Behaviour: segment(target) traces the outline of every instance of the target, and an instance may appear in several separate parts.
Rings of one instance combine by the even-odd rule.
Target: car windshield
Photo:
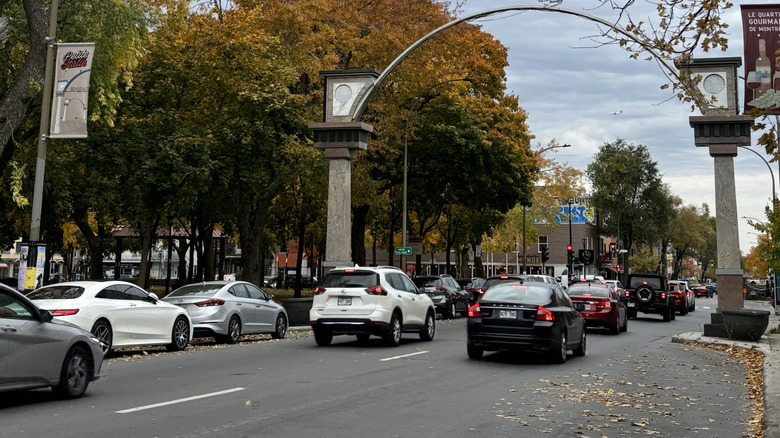
[[[173,296],[186,296],[201,295],[210,296],[215,294],[225,285],[191,284],[177,289],[167,296],[175,297]]]
[[[39,289],[32,292],[27,295],[27,298],[34,300],[59,299],[74,299],[80,297],[84,291],[84,287],[76,286],[58,285],[56,286],[50,286]]]
[[[331,272],[325,277],[321,285],[323,287],[356,287],[369,288],[379,285],[379,279],[377,273],[369,271],[345,271],[343,272]]]
[[[569,296],[581,296],[604,297],[609,297],[609,292],[607,288],[603,287],[596,286],[591,284],[576,284],[571,286],[567,291]]]
[[[543,305],[550,302],[550,288],[542,285],[525,285],[515,284],[513,285],[501,285],[493,287],[485,292],[481,299],[481,302],[496,302],[522,304]]]
[[[432,278],[418,277],[412,280],[417,287],[437,287],[442,285],[442,280],[439,278]]]

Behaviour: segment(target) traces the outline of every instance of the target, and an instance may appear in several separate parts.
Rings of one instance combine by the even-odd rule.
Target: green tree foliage
[[[651,249],[647,246],[643,246],[638,253],[628,258],[630,264],[633,268],[634,272],[658,272],[659,268],[660,268],[659,263],[660,258],[652,253]]]

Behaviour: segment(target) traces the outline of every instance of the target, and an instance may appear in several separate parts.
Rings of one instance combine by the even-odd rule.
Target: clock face
[[[332,115],[341,117],[344,116],[348,116],[351,109],[358,95],[363,88],[364,84],[358,82],[342,83],[333,83]]]
[[[725,81],[723,77],[719,74],[710,74],[704,78],[703,82],[703,86],[706,92],[715,95],[721,93],[725,88]]]

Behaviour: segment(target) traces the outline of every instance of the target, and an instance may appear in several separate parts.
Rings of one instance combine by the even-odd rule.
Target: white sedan
[[[39,307],[50,311],[55,318],[72,323],[94,334],[102,343],[104,352],[121,347],[156,345],[165,345],[171,352],[184,350],[192,337],[193,331],[192,323],[186,311],[180,307],[159,300],[155,294],[148,293],[136,285],[122,281],[76,281],[55,284],[43,287],[29,293],[27,297]]]

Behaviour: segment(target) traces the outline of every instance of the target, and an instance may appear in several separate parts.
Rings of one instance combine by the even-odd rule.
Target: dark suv
[[[464,316],[467,314],[469,305],[469,293],[460,286],[451,275],[445,274],[440,275],[420,276],[414,278],[413,281],[420,291],[425,293],[430,297],[434,304],[436,311],[446,318],[452,319],[456,317],[459,312]]]
[[[668,291],[668,283],[666,277],[660,274],[648,273],[643,273],[639,274],[629,274],[626,292],[628,299],[626,305],[628,309],[628,316],[636,318],[639,311],[646,313],[656,313],[662,315],[664,321],[670,321],[675,319],[674,297]]]

